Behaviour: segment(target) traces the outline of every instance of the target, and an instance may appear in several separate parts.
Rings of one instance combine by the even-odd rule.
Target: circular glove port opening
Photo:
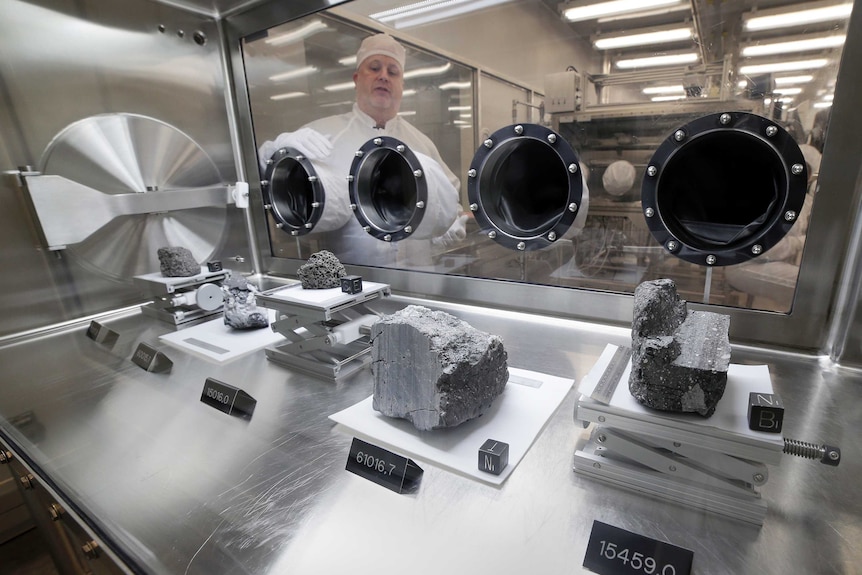
[[[265,175],[268,185],[264,187],[267,203],[271,208],[271,213],[278,227],[294,235],[303,235],[312,231],[323,213],[324,199],[324,191],[314,168],[308,160],[297,151],[290,148],[284,148],[275,153]]]
[[[771,120],[747,113],[708,115],[678,129],[662,143],[649,163],[642,190],[642,204],[647,223],[654,237],[669,251],[684,260],[701,265],[732,265],[753,258],[775,245],[789,230],[801,209],[807,185],[807,172],[801,151],[791,137]]]
[[[383,241],[397,241],[412,234],[421,223],[427,198],[427,187],[421,165],[415,155],[401,141],[388,137],[380,137],[369,141],[358,151],[351,167],[350,178],[350,201],[355,207],[355,216],[366,232]]]
[[[546,247],[564,236],[574,220],[581,203],[583,184],[579,170],[577,156],[565,140],[552,131],[542,126],[523,124],[498,130],[476,151],[470,173],[469,192],[471,207],[483,232],[495,241],[512,249],[533,250]]]

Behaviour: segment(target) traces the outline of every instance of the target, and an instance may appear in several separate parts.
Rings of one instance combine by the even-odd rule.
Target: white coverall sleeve
[[[295,149],[312,161],[326,158],[332,151],[333,147],[329,137],[311,128],[304,127],[292,132],[285,132],[281,134],[273,141],[265,141],[258,150],[258,156],[261,173],[266,170],[266,163],[276,151],[282,148],[290,147]]]
[[[428,197],[422,222],[412,237],[416,239],[427,239],[441,236],[446,233],[455,221],[459,212],[459,193],[447,176],[441,165],[429,156],[418,152],[414,152],[421,165],[428,191]]]

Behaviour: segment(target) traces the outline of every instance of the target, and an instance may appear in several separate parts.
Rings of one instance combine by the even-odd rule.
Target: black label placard
[[[109,348],[112,348],[119,338],[119,334],[95,321],[91,321],[86,333],[87,337]]]
[[[242,390],[230,385],[211,378],[207,378],[203,390],[201,397],[201,401],[229,415],[250,419],[256,406],[256,400]]]
[[[421,478],[423,471],[416,463],[409,459],[368,443],[354,437],[345,469],[351,472],[398,493],[405,493],[415,491]]]
[[[692,551],[627,531],[598,521],[594,521],[583,565],[587,569],[602,575],[690,575],[693,559]]]
[[[172,368],[172,361],[160,351],[145,343],[141,342],[136,349],[131,359],[131,361],[143,369],[147,371],[159,373],[168,373]]]

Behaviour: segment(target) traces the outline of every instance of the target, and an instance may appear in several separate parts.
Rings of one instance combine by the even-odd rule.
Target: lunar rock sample
[[[192,254],[190,250],[184,247],[163,247],[158,249],[157,254],[160,264],[160,270],[163,276],[168,277],[190,277],[201,273],[201,267]]]
[[[269,325],[267,311],[256,306],[256,287],[240,276],[227,278],[223,283],[222,288],[224,295],[224,323],[235,329],[256,329],[265,327]]]
[[[298,276],[301,281],[302,288],[307,289],[326,289],[340,287],[340,278],[347,275],[344,267],[340,261],[332,252],[325,250],[321,250],[310,257],[307,262],[298,268]]]
[[[441,311],[434,311],[421,306],[409,306],[402,310],[383,317],[372,326],[372,372],[374,380],[373,408],[386,416],[407,419],[419,430],[453,427],[484,414],[503,391],[508,379],[507,355],[501,338],[475,329],[467,323]]]
[[[636,288],[634,298],[634,316],[632,334],[632,368],[629,381],[629,390],[636,399],[651,408],[676,412],[696,412],[706,417],[711,416],[725,389],[731,352],[728,336],[730,316],[709,312],[687,311],[686,301],[679,298],[673,279],[660,279],[642,283]]]

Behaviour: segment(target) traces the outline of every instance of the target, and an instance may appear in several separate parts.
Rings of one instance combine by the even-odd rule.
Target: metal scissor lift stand
[[[200,275],[185,277],[167,277],[158,272],[133,277],[133,282],[141,291],[152,298],[151,302],[140,307],[144,315],[178,326],[189,326],[222,313],[223,297],[219,284],[231,275],[230,269],[211,272],[202,267]]]
[[[760,525],[763,521],[768,507],[757,489],[768,481],[768,465],[780,465],[785,442],[781,435],[750,430],[746,421],[749,392],[772,393],[772,387],[767,366],[731,365],[724,395],[710,419],[694,414],[674,414],[650,409],[637,402],[628,391],[630,360],[620,370],[618,347],[609,345],[579,387],[580,396],[575,409],[575,420],[594,425],[586,444],[575,452],[574,466],[575,472],[631,490]],[[596,393],[608,380],[607,372],[617,379],[609,393]]]
[[[340,288],[317,290],[307,290],[297,285],[262,293],[257,296],[257,305],[278,311],[278,319],[271,325],[272,329],[286,338],[288,343],[268,347],[265,351],[267,358],[274,362],[312,375],[335,379],[351,375],[369,363],[371,347],[366,330],[380,317],[365,305],[370,302],[391,294],[390,285],[363,281],[363,291],[355,294],[343,293]]]

